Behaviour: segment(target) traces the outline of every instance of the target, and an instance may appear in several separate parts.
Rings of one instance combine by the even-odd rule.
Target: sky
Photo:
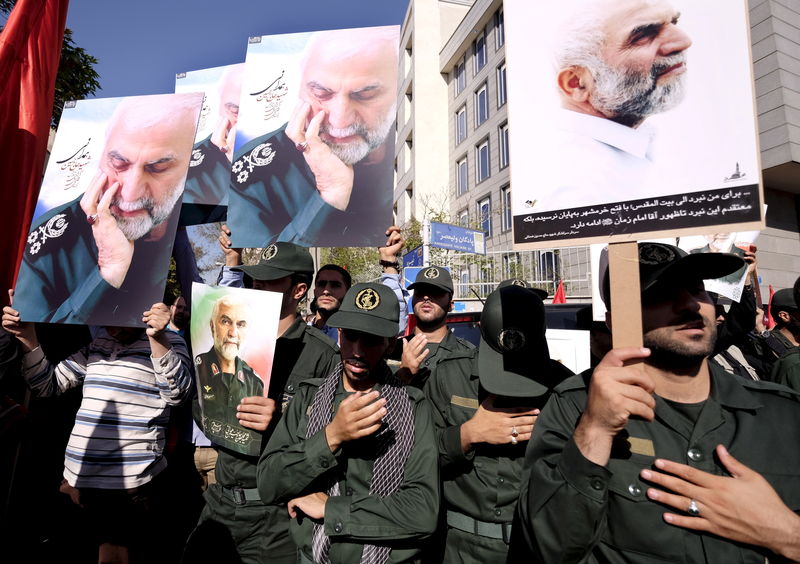
[[[216,0],[71,0],[68,13],[67,27],[72,29],[74,42],[100,61],[95,68],[100,75],[101,88],[94,97],[111,97],[167,93],[174,91],[176,73],[236,63],[244,61],[248,37],[316,30],[384,25],[402,25],[409,0]]]

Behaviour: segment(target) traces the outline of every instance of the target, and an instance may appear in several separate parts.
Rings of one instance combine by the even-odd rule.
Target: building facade
[[[398,95],[398,181],[395,193],[396,220],[422,219],[426,210],[448,208],[450,221],[486,231],[487,257],[446,256],[467,297],[468,287],[482,295],[501,279],[518,276],[553,292],[556,280],[565,280],[569,297],[589,298],[592,285],[587,248],[579,247],[514,253],[511,223],[508,141],[509,122],[507,111],[504,12],[502,0],[477,0],[457,3],[459,9],[450,9],[444,26],[443,6],[454,3],[434,0],[411,0],[403,30],[404,80]],[[778,289],[791,286],[800,274],[800,60],[800,11],[796,0],[748,0],[765,201],[768,206],[766,228],[757,240],[761,285]],[[432,73],[430,63],[436,44],[428,34],[423,53],[420,37],[423,26],[439,28],[438,69]]]

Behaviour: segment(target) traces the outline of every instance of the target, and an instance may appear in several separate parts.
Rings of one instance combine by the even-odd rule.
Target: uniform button
[[[345,492],[347,496],[352,496],[354,492],[353,493],[353,489],[348,487]]]
[[[695,462],[702,460],[703,456],[702,452],[699,449],[695,448],[691,448],[688,452],[687,454],[689,459]]]
[[[341,522],[337,522],[334,527],[334,531],[337,533],[341,533],[343,529]]]
[[[503,477],[499,477],[498,480],[498,482],[502,484],[505,481]]]
[[[292,393],[294,392],[294,386],[290,384],[286,387],[287,392]]]
[[[593,489],[598,490],[598,491],[603,489],[604,487],[603,481],[598,478],[595,478],[591,480],[590,484]]]
[[[635,496],[639,496],[643,493],[641,489],[637,484],[633,483],[628,486],[628,490],[631,495]]]
[[[320,461],[320,465],[324,468],[328,468],[329,464],[328,460],[323,458],[321,458]]]
[[[499,509],[495,509],[494,513],[496,516],[500,516],[502,513],[503,512]]]

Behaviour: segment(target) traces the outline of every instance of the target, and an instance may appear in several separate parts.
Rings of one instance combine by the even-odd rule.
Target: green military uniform
[[[427,381],[436,373],[438,365],[443,361],[454,355],[458,358],[463,358],[464,355],[476,350],[472,344],[448,331],[444,339],[439,343],[433,343],[429,342],[426,346],[429,352],[421,364],[419,369],[409,384],[422,389]],[[404,338],[411,341],[411,335]]]
[[[308,419],[308,410],[323,380],[315,379],[303,383],[298,394],[270,440],[259,465],[261,495],[266,501],[283,503],[314,491],[315,480],[334,475],[342,495],[328,500],[325,512],[325,532],[331,539],[330,562],[345,564],[360,562],[364,544],[379,543],[393,546],[388,563],[417,562],[422,548],[421,539],[428,537],[435,523],[439,499],[434,433],[428,405],[421,392],[413,387],[405,388],[413,406],[414,448],[405,466],[403,487],[395,495],[382,498],[369,494],[377,443],[375,437],[367,437],[345,445],[334,455],[327,446],[324,430],[304,440]],[[292,536],[305,560],[313,562],[311,541],[313,522],[306,518],[293,520],[290,527]],[[348,394],[339,382],[334,401],[335,410]],[[377,384],[374,389],[381,391],[384,384]]]
[[[304,514],[292,521],[291,532],[300,550],[300,562],[314,562],[316,552],[320,560],[342,564],[364,561],[379,563],[419,562],[422,550],[421,541],[434,531],[439,504],[439,487],[435,440],[428,404],[419,390],[404,386],[392,375],[382,358],[370,370],[370,383],[386,402],[387,415],[383,416],[381,429],[371,435],[343,443],[336,452],[331,452],[324,429],[333,419],[341,403],[350,393],[345,389],[342,363],[325,378],[305,382],[272,436],[259,463],[259,490],[264,501],[284,503],[294,498],[317,492],[327,493],[323,521],[316,524]],[[395,295],[387,286],[373,283],[354,285],[344,298],[340,310],[329,319],[329,325],[387,338],[396,335],[399,309]]]
[[[252,456],[259,456],[261,449],[261,433],[243,427],[236,417],[237,407],[245,397],[264,396],[263,380],[248,364],[236,356],[234,374],[222,372],[220,362],[213,347],[209,352],[199,355],[195,359],[195,368],[202,415],[201,420],[203,431],[208,438],[218,445]]]
[[[770,380],[779,384],[785,385],[800,393],[800,347],[795,346],[785,337],[778,332],[774,330],[773,335],[786,342],[787,348],[783,354],[777,359],[773,365]]]
[[[456,564],[476,564],[507,561],[514,515],[520,489],[524,480],[523,463],[527,442],[495,445],[481,442],[465,453],[461,441],[461,426],[473,418],[480,404],[491,393],[498,395],[497,406],[503,401],[530,408],[542,408],[547,400],[549,388],[573,374],[560,363],[550,360],[544,335],[544,325],[536,322],[544,319],[544,307],[538,295],[525,288],[514,286],[494,292],[487,298],[481,320],[482,335],[480,352],[474,349],[452,353],[438,363],[435,376],[427,381],[424,392],[433,405],[443,487],[446,533],[444,556],[437,561]],[[505,359],[489,346],[492,341],[496,348],[498,336],[517,330],[519,336],[517,351],[509,341],[502,352]],[[523,371],[516,360],[526,359],[527,370]],[[479,362],[479,354],[490,358],[486,363]]]
[[[228,223],[237,227],[233,234],[235,246],[256,247],[277,241],[288,241],[304,246],[379,246],[385,238],[385,228],[391,221],[393,160],[394,148],[393,135],[389,136],[383,146],[385,157],[380,163],[354,165],[354,183],[348,208],[341,211],[329,205],[320,197],[314,176],[294,142],[285,134],[285,125],[276,131],[254,139],[236,151],[232,165],[231,186],[229,200]]]
[[[435,374],[438,363],[453,354],[460,355],[466,351],[470,351],[475,349],[474,345],[454,335],[448,331],[440,343],[429,342],[426,346],[428,354],[422,362],[418,371],[413,377],[410,384],[422,389],[428,379]],[[423,291],[426,286],[434,288],[439,292],[443,291],[449,293],[451,299],[453,294],[453,285],[451,275],[447,269],[437,266],[429,266],[419,271],[413,284],[409,285],[409,290],[416,290]],[[409,335],[405,340],[411,340],[414,335]]]
[[[800,427],[800,396],[776,384],[732,378],[717,366],[711,365],[711,394],[703,404],[679,404],[656,397],[656,416],[653,422],[632,418],[614,444],[608,466],[598,466],[584,457],[571,437],[587,401],[588,372],[570,379],[558,386],[538,421],[525,462],[531,477],[520,498],[520,514],[525,534],[538,562],[655,562],[764,563],[764,551],[711,535],[669,525],[662,519],[666,508],[646,498],[647,483],[639,477],[640,470],[652,467],[655,457],[676,461],[716,475],[727,475],[713,453],[717,445],[722,443],[735,458],[763,476],[792,510],[800,511]]]
[[[185,562],[223,562],[237,552],[243,562],[263,562],[268,555],[271,562],[295,563],[297,550],[288,535],[289,519],[285,505],[268,505],[262,502],[257,490],[256,474],[257,456],[248,456],[226,448],[219,448],[215,473],[217,483],[210,486],[204,495],[206,503],[191,542],[191,556],[187,555]],[[268,396],[276,402],[276,411],[260,445],[263,448],[281,418],[281,414],[299,388],[299,383],[309,378],[317,378],[329,373],[338,363],[337,347],[321,332],[309,326],[299,316],[282,336],[277,339]],[[220,537],[214,523],[222,524],[229,533]]]
[[[193,149],[185,184],[180,220],[181,225],[191,225],[216,222],[224,219],[228,200],[228,188],[230,184],[231,163],[224,152],[211,142],[210,136],[195,144]]]
[[[37,219],[28,237],[25,252],[15,287],[14,306],[24,313],[25,321],[122,326],[143,326],[141,314],[163,298],[163,291],[167,273],[172,239],[179,214],[173,214],[168,221],[167,234],[158,241],[151,242],[141,239],[135,242],[133,258],[122,286],[117,290],[102,278],[98,266],[98,253],[91,227],[88,223],[78,198],[45,214]]]

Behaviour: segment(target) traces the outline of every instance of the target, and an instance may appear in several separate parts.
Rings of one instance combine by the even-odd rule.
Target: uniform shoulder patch
[[[272,143],[261,143],[249,152],[238,158],[232,165],[232,173],[236,174],[236,181],[240,184],[245,183],[256,167],[261,167],[269,165],[273,160],[276,154],[275,150],[272,147]]]
[[[197,148],[192,151],[189,166],[191,168],[202,164],[205,158],[205,155],[201,148]]]
[[[203,362],[201,355],[197,355],[194,360],[196,366],[200,366]]]
[[[54,216],[47,220],[47,222],[39,226],[28,234],[27,242],[30,246],[28,252],[32,255],[37,254],[47,240],[61,237],[69,225],[69,222],[65,219],[67,215],[62,213]]]

